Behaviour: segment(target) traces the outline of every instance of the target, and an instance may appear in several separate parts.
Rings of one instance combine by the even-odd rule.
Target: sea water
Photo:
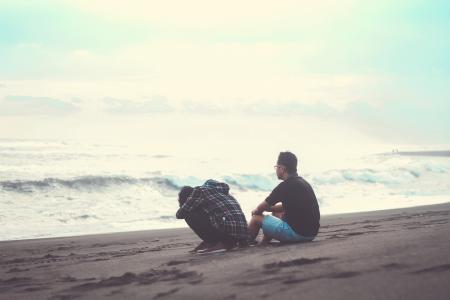
[[[8,240],[65,236],[138,230],[184,227],[186,223],[174,217],[178,208],[177,193],[183,185],[197,186],[210,178],[225,182],[230,185],[230,192],[239,202],[248,218],[252,209],[267,196],[279,182],[273,169],[278,153],[273,148],[248,151],[212,151],[204,147],[194,150],[174,146],[165,148],[152,143],[138,144],[103,143],[55,140],[26,140],[0,139],[0,240]],[[399,155],[381,147],[372,151],[350,152],[310,149],[296,151],[299,161],[299,174],[311,184],[316,193],[322,214],[365,211],[448,202],[450,198],[450,157]]]

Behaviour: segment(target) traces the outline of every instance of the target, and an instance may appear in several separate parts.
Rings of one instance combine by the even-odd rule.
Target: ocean
[[[0,139],[0,240],[10,240],[67,236],[139,230],[185,227],[184,221],[175,219],[175,213],[178,207],[177,194],[183,185],[200,185],[210,177],[230,184],[230,192],[238,200],[248,218],[252,209],[269,194],[279,182],[273,169],[278,153],[275,148],[217,152],[201,147],[198,151],[174,146],[165,148],[150,144],[102,143],[58,140],[28,140]],[[319,201],[322,215],[349,212],[367,211],[448,202],[450,198],[450,159],[448,152],[436,153],[412,153],[396,152],[386,146],[369,151],[354,151],[346,153],[329,149],[317,151],[311,148],[302,153],[300,146],[295,152],[299,158],[299,174],[312,184]],[[423,150],[418,146],[413,150]]]

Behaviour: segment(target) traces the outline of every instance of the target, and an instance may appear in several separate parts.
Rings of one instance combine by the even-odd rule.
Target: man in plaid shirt
[[[180,207],[176,214],[177,219],[185,219],[187,223],[190,227],[203,241],[194,251],[201,253],[209,253],[229,250],[233,248],[237,245],[246,245],[249,239],[248,226],[245,216],[240,206],[234,197],[229,194],[229,185],[210,179],[205,182],[202,186],[194,187],[183,187],[179,194],[179,201]]]

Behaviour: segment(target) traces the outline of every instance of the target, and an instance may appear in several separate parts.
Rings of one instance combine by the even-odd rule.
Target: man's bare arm
[[[252,215],[263,215],[261,214],[265,211],[271,211],[271,207],[266,201],[262,201],[252,212]]]
[[[284,211],[283,207],[281,203],[279,203],[273,206],[271,206],[270,211],[274,213],[280,213],[284,212]]]

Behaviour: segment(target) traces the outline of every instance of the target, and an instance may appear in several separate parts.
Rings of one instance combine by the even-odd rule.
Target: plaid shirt
[[[240,206],[234,197],[229,194],[229,185],[210,179],[205,182],[202,186],[195,187],[194,190],[185,202],[176,213],[176,217],[179,219],[183,219],[192,211],[196,209],[201,209],[206,212],[209,217],[211,224],[216,228],[228,234],[232,237],[241,242],[247,242],[249,238],[248,227],[245,216]]]

